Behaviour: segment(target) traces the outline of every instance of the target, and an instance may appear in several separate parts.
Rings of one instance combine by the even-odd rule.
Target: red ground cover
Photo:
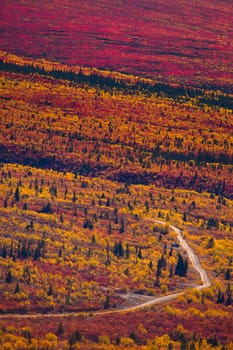
[[[164,79],[170,79],[184,82],[190,85],[194,84],[229,85],[233,79],[233,36],[231,6],[231,2],[226,0],[203,1],[167,0],[116,1],[104,0],[97,1],[87,0],[54,0],[41,2],[29,0],[11,0],[2,2],[0,24],[0,49],[14,53],[34,57],[44,57],[48,59],[70,64],[78,64],[129,72]]]

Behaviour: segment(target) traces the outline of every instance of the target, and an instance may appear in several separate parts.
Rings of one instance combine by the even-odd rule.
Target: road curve
[[[31,314],[8,314],[0,315],[0,319],[7,318],[28,318],[32,319],[41,318],[52,318],[74,316],[102,315],[111,314],[131,312],[137,311],[143,309],[148,308],[156,304],[159,304],[171,301],[179,296],[184,294],[184,291],[182,291],[155,298],[146,302],[144,302],[138,305],[125,308],[119,308],[107,310],[80,312],[71,312],[57,313],[41,314],[37,313]],[[197,256],[184,238],[180,229],[173,225],[169,225],[172,230],[177,234],[177,238],[181,247],[186,251],[188,257],[194,268],[200,276],[202,284],[194,286],[194,288],[199,290],[207,288],[212,284],[208,276],[206,271],[201,265],[199,260]],[[168,223],[159,220],[151,219],[147,219],[152,222],[157,223],[164,225]]]
[[[188,256],[188,257],[192,264],[195,270],[199,273],[202,283],[201,285],[197,285],[195,288],[199,290],[206,288],[208,288],[211,284],[211,282],[207,274],[206,270],[203,269],[197,256],[192,249],[188,244],[182,235],[181,230],[180,230],[176,227],[172,225],[169,226],[173,229],[172,230],[176,232],[178,240],[183,249],[185,250]]]

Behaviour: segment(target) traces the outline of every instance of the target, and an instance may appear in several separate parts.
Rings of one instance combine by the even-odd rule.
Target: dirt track
[[[60,317],[76,316],[85,315],[99,315],[119,313],[132,312],[151,307],[156,304],[164,303],[172,300],[185,293],[185,289],[184,291],[178,292],[163,296],[154,298],[154,299],[144,302],[135,306],[130,306],[124,309],[120,308],[113,309],[109,310],[104,310],[92,312],[71,312],[43,314],[36,314],[38,313],[30,314],[8,314],[0,315],[0,319],[7,318],[29,318],[33,319],[38,318],[46,318],[51,317],[55,318]],[[188,257],[194,268],[200,276],[202,284],[196,286],[193,288],[200,290],[206,288],[208,288],[211,284],[210,280],[207,274],[206,270],[203,269],[197,256],[182,235],[182,231],[173,225],[169,225],[171,229],[176,232],[178,241],[180,245],[186,252]],[[151,219],[149,220],[155,223],[166,224],[162,221]]]

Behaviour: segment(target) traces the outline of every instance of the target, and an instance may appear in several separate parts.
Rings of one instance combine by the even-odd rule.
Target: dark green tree
[[[111,223],[109,223],[108,228],[108,234],[111,234],[112,232],[112,227]]]
[[[107,294],[104,302],[104,309],[108,309],[110,306],[110,298],[109,294]]]
[[[1,254],[2,258],[7,258],[7,247],[4,245],[2,249]]]
[[[60,322],[57,329],[57,335],[59,336],[63,334],[64,332],[63,324]]]
[[[15,191],[14,198],[15,202],[19,202],[20,200],[20,194],[19,187],[18,185]]]
[[[228,267],[225,273],[225,280],[230,280],[231,278],[231,271]]]
[[[142,252],[141,248],[138,249],[138,254],[137,255],[139,259],[143,259]]]
[[[130,254],[129,244],[127,242],[126,246],[125,255],[127,259],[129,258]]]
[[[14,292],[14,294],[21,292],[20,291],[19,282],[17,282],[16,285]]]
[[[121,223],[119,231],[120,233],[124,233],[125,231],[125,227],[123,217],[121,220]]]
[[[230,286],[230,284],[228,284],[226,290],[226,298],[225,305],[227,306],[231,305],[232,301],[232,292]]]
[[[48,289],[47,294],[49,296],[53,295],[53,288],[51,284]]]
[[[42,213],[51,214],[53,213],[53,210],[50,203],[49,201],[45,206],[44,205],[41,211]]]
[[[69,338],[69,345],[72,346],[76,344],[76,343],[81,341],[82,339],[81,333],[77,330],[73,332]]]
[[[181,276],[182,277],[186,276],[188,267],[188,263],[187,259],[183,259],[182,255],[180,254],[178,254],[178,259],[177,264],[175,270],[175,275]]]
[[[74,191],[73,193],[72,202],[75,203],[77,199],[76,196],[76,192]]]
[[[7,273],[5,281],[7,283],[11,283],[13,281],[13,277],[10,269]]]

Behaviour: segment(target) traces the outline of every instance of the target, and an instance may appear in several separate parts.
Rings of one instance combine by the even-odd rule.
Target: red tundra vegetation
[[[122,349],[129,348],[141,349],[232,349],[232,226],[233,197],[232,160],[232,95],[213,90],[190,89],[117,73],[66,66],[56,63],[27,60],[2,52],[0,64],[1,99],[0,170],[0,302],[1,348],[6,349]],[[191,288],[202,282],[179,244],[170,224],[177,226],[197,255],[211,280],[211,286],[203,291]],[[145,310],[129,312],[123,310],[151,299],[183,290],[186,292],[175,300]],[[152,220],[162,220],[165,224],[159,224]],[[181,274],[180,261],[185,269]]]
[[[121,1],[99,0],[98,2],[90,0],[53,0],[44,2],[16,0],[2,2],[0,25],[1,32],[0,41],[0,46],[3,50],[20,55],[36,58],[42,58],[63,63],[108,69],[151,77],[166,81],[182,82],[189,86],[199,85],[224,87],[231,89],[233,78],[232,64],[233,58],[232,3],[228,0],[196,1],[174,0],[135,0]]]

